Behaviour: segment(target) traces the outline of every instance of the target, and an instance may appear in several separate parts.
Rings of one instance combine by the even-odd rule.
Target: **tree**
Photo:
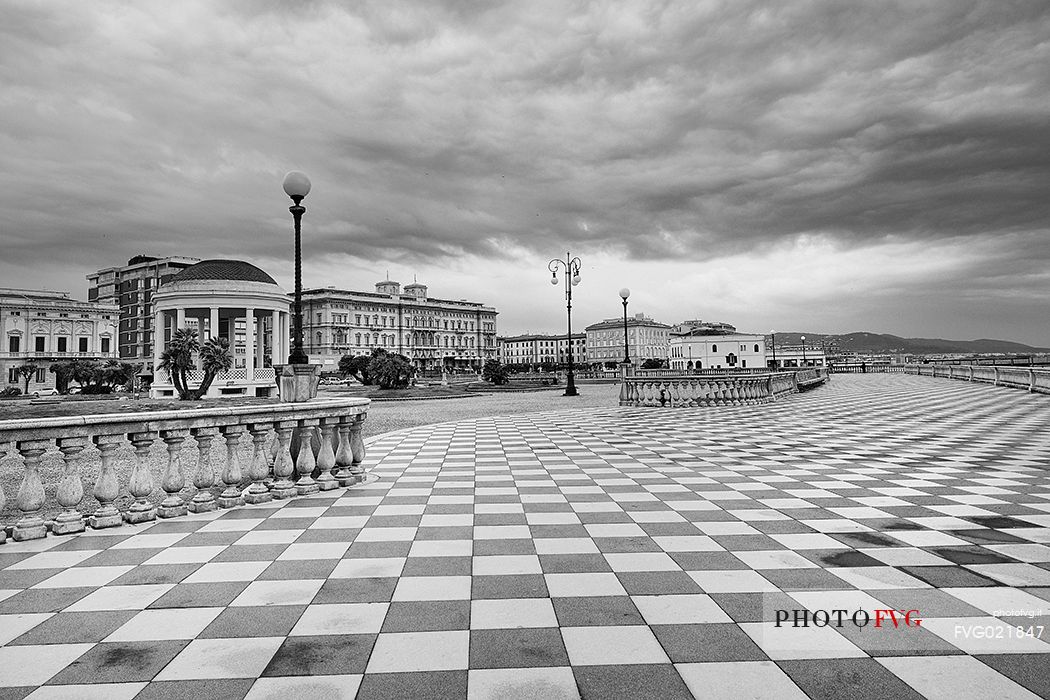
[[[15,369],[16,373],[24,379],[25,386],[24,393],[29,394],[29,384],[31,379],[38,372],[38,366],[33,363],[27,363],[17,366]]]
[[[68,386],[71,379],[72,369],[72,362],[57,362],[51,364],[48,371],[56,375],[56,389],[64,393],[68,390]]]
[[[189,329],[178,329],[174,333],[166,348],[162,353],[160,358],[161,362],[157,365],[156,370],[166,371],[172,379],[172,383],[179,395],[180,400],[192,400],[187,383],[187,374],[193,366],[193,357],[200,347],[196,333]]]
[[[490,382],[495,385],[502,385],[507,383],[508,379],[508,368],[493,357],[485,361],[482,371],[482,378],[486,381]]]
[[[191,392],[192,399],[196,400],[205,395],[213,382],[216,375],[221,371],[227,371],[232,367],[233,359],[229,349],[229,342],[226,338],[218,337],[213,337],[206,341],[200,352],[202,366],[205,374],[198,389]]]
[[[364,385],[372,385],[372,378],[368,371],[368,367],[372,357],[368,356],[361,356],[343,355],[339,362],[338,371],[344,378],[349,376],[354,378]]]
[[[643,361],[641,365],[641,369],[659,369],[664,367],[664,363],[662,360],[654,358],[648,358]]]
[[[368,366],[368,372],[381,389],[391,389],[407,387],[415,373],[415,369],[408,358],[401,355],[384,352],[380,354],[374,354]]]

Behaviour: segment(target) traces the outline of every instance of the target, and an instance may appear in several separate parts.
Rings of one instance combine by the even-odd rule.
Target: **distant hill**
[[[801,344],[801,336],[806,335],[806,345],[820,346],[822,342],[829,347],[836,347],[842,352],[869,353],[904,353],[919,354],[964,353],[1043,353],[1050,352],[1050,348],[1036,347],[1010,341],[991,339],[980,339],[967,341],[923,338],[905,338],[893,335],[862,332],[829,335],[790,332],[776,334],[777,345],[794,345]]]

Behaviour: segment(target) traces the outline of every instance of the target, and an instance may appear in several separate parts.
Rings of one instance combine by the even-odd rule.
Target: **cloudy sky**
[[[693,318],[727,321],[749,331],[874,332],[963,339],[998,337],[1050,347],[1050,6],[1043,0],[849,2],[445,0],[353,2],[227,2],[0,1],[0,285],[86,292],[85,274],[141,254],[242,258],[258,264],[291,289],[291,220],[280,182],[286,170],[303,169],[314,181],[304,225],[305,285],[368,289],[381,278],[426,282],[432,296],[479,300],[499,308],[501,333],[564,330],[564,296],[549,284],[548,260],[572,251],[585,265],[573,302],[577,326],[622,313],[617,290],[631,288],[631,309],[667,322]]]

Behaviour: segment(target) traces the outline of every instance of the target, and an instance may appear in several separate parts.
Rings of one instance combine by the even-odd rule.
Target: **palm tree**
[[[193,366],[193,356],[201,348],[196,334],[192,329],[176,329],[164,352],[160,355],[161,362],[157,365],[156,370],[162,370],[168,373],[176,390],[179,394],[180,400],[192,400],[199,397],[193,397],[187,383],[187,373]]]
[[[229,342],[226,338],[218,337],[211,337],[200,350],[200,356],[205,374],[198,389],[193,392],[195,399],[199,399],[207,392],[215,377],[221,371],[228,371],[234,362],[229,349]]]

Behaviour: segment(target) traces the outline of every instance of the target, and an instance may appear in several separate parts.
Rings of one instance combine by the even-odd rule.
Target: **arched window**
[[[713,344],[715,345],[712,345],[712,352],[717,352],[717,344]]]
[[[759,352],[759,346],[760,345],[756,344],[754,346],[754,352]]]

